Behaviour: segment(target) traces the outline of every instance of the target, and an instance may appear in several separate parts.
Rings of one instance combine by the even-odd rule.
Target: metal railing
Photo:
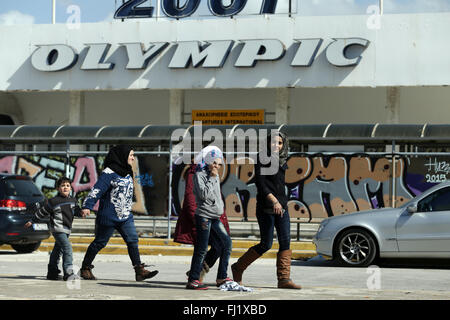
[[[389,183],[392,187],[391,196],[391,201],[390,206],[396,207],[396,196],[397,192],[396,179],[396,159],[412,157],[410,158],[420,157],[437,156],[450,157],[450,152],[401,152],[395,151],[396,147],[395,141],[392,142],[392,152],[289,152],[289,156],[297,155],[314,156],[322,155],[325,156],[335,155],[358,156],[370,156],[388,158],[392,160],[392,176]],[[106,155],[108,151],[78,151],[70,150],[70,145],[68,142],[66,150],[62,151],[0,151],[0,157],[7,156],[32,155],[36,156],[41,155],[50,155],[66,157],[65,168],[65,173],[68,177],[70,173],[70,158],[74,156],[93,156]],[[168,157],[169,164],[168,169],[168,177],[169,181],[168,186],[167,238],[170,238],[172,233],[171,226],[173,195],[172,184],[173,180],[173,149],[171,144],[169,151],[135,151],[136,156],[144,155],[160,156],[164,156]],[[241,154],[238,152],[224,152],[224,154]],[[252,152],[245,152],[246,156]],[[191,152],[191,154],[196,154],[196,152]],[[158,220],[162,219],[159,215]],[[300,223],[299,221],[294,223]]]

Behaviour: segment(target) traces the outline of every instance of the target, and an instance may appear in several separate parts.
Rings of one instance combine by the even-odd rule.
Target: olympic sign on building
[[[232,1],[234,5],[242,5],[242,11],[232,18],[215,10],[213,5],[221,1],[185,1],[187,7],[192,5],[192,15],[166,15],[174,5],[175,1],[150,1],[155,11],[146,18],[141,11],[137,1],[129,1],[115,14],[120,18],[108,23],[82,23],[77,30],[63,25],[0,26],[3,41],[9,49],[0,52],[0,59],[6,62],[0,66],[0,90],[111,90],[134,89],[204,89],[259,88],[415,86],[450,85],[450,74],[447,53],[449,48],[445,41],[435,41],[447,37],[447,31],[450,27],[449,13],[436,14],[388,15],[382,17],[379,31],[367,28],[367,16],[302,17],[296,14],[264,14],[276,2],[266,1]],[[208,2],[208,18],[194,16]],[[279,0],[274,8],[276,13],[289,2]],[[420,34],[413,32],[416,26],[425,25]],[[249,6],[254,14],[245,16]],[[193,11],[195,2],[200,5]],[[127,19],[134,16],[144,19]],[[433,64],[428,60],[433,55]]]
[[[173,69],[185,69],[191,65],[195,68],[201,66],[205,68],[222,68],[227,59],[235,41],[231,40],[224,41],[209,41],[201,43],[197,41],[191,41],[171,43],[151,43],[148,49],[144,51],[142,43],[131,43],[119,44],[127,49],[128,60],[125,69],[145,69],[151,60],[160,54],[170,45],[177,46],[168,66]],[[49,72],[70,70],[77,62],[79,55],[71,46],[63,44],[55,45],[39,45],[36,51],[32,54],[31,63],[36,70]],[[279,39],[264,39],[262,40],[248,40],[240,41],[243,47],[238,58],[234,63],[234,67],[255,67],[258,61],[278,61],[285,55],[286,47]],[[326,56],[329,63],[335,66],[344,67],[357,65],[361,59],[360,55],[349,59],[345,53],[350,46],[359,46],[365,49],[369,43],[367,39],[353,38],[346,39],[333,39],[326,49]],[[81,66],[81,70],[106,70],[113,69],[116,65],[104,61],[104,57],[108,55],[111,45],[107,43],[87,44],[87,54]],[[294,57],[290,63],[291,67],[310,67],[324,39],[295,39],[298,48]]]
[[[176,48],[168,66],[172,69],[186,69],[191,65],[195,68],[200,66],[204,68],[222,68],[229,56],[232,49],[238,47],[243,48],[234,63],[234,67],[255,67],[258,61],[276,61],[282,59],[288,49],[287,44],[279,39],[259,39],[218,40],[159,42],[144,43],[130,42],[118,43],[117,46],[126,48],[128,62],[124,68],[131,70],[146,69],[149,63],[154,59],[168,51],[171,46]],[[291,14],[296,5],[297,1],[291,0],[257,0],[250,3],[246,0],[186,0],[182,6],[179,1],[167,0],[148,1],[144,0],[130,0],[125,2],[116,10],[115,19],[150,18],[155,17],[155,5],[163,11],[165,17],[179,19],[190,17],[199,10],[200,4],[207,4],[210,14],[218,18],[236,16],[246,8],[250,8],[250,13],[260,15],[282,12]],[[31,59],[32,65],[36,70],[52,72],[70,70],[77,62],[80,54],[68,44],[39,44]],[[356,66],[361,59],[360,53],[369,45],[370,41],[366,39],[356,37],[352,38],[330,39],[326,45],[326,59],[332,65],[340,67]],[[304,39],[293,39],[290,47],[296,52],[290,63],[291,67],[310,67],[324,41],[322,38],[306,38]],[[111,43],[97,43],[93,44],[84,44],[87,54],[81,66],[81,70],[109,70],[115,67],[114,63],[104,61],[106,56],[111,55]],[[359,46],[361,50],[350,58],[347,53],[349,48]]]

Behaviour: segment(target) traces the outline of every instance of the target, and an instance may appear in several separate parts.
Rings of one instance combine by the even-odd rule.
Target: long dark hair
[[[273,156],[277,156],[279,160],[279,165],[282,166],[286,163],[288,158],[289,144],[289,140],[286,134],[283,133],[279,131],[276,131],[269,134],[268,133],[267,140],[267,149],[271,154],[271,147],[272,139],[273,139],[278,136],[282,139],[283,143],[283,145],[280,151],[277,155],[273,155]]]

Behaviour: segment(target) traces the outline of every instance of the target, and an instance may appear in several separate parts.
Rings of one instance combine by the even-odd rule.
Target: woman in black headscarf
[[[96,279],[91,271],[93,267],[92,262],[99,251],[104,248],[115,230],[119,232],[127,245],[129,255],[136,274],[136,281],[142,281],[156,275],[158,271],[149,271],[144,269],[145,265],[141,263],[138,245],[139,240],[131,211],[133,198],[133,177],[132,164],[135,160],[134,153],[131,146],[125,145],[120,145],[112,147],[105,160],[103,172],[85,200],[82,207],[84,214],[89,214],[99,200],[99,208],[96,217],[95,239],[88,248],[83,261],[80,275],[83,279],[90,280]]]
[[[290,278],[290,269],[292,252],[290,249],[290,221],[287,204],[288,198],[286,192],[285,173],[287,168],[288,148],[289,142],[287,136],[281,132],[277,132],[267,137],[268,147],[270,151],[270,162],[267,164],[261,164],[269,161],[261,161],[261,153],[259,160],[255,166],[255,170],[257,191],[257,200],[256,215],[258,222],[260,231],[261,239],[260,243],[252,247],[231,266],[234,281],[241,284],[243,271],[253,262],[266,252],[272,248],[274,227],[276,229],[279,245],[279,249],[276,262],[277,270],[278,288],[301,289],[301,287],[293,282]]]

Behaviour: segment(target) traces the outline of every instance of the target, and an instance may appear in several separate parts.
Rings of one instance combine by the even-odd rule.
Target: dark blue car
[[[30,178],[26,176],[6,174],[0,173],[0,244],[10,244],[18,253],[29,253],[35,251],[40,245],[42,240],[47,239],[50,235],[48,226],[48,222],[34,223],[32,227],[28,228],[23,227],[27,221],[30,221],[33,215],[44,203],[45,197]]]

